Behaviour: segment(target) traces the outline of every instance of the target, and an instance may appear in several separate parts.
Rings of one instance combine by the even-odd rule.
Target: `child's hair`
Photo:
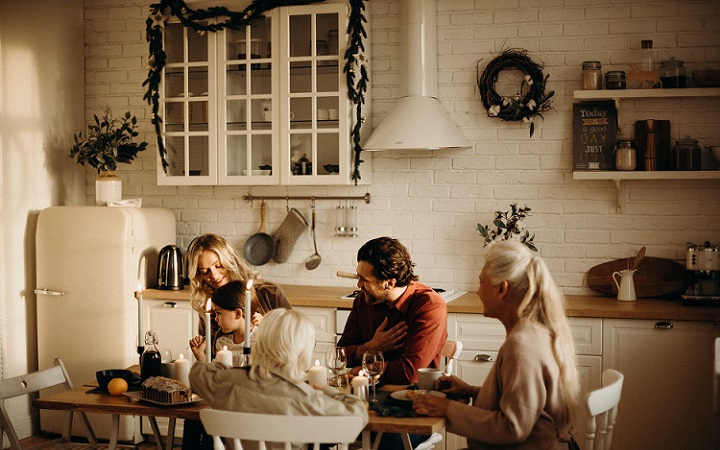
[[[280,308],[272,310],[266,314],[253,337],[253,341],[251,357],[252,363],[250,374],[251,379],[270,379],[272,370],[284,374],[288,380],[298,383],[305,380],[311,363],[315,341],[315,330],[314,326],[308,317],[300,311]]]
[[[216,289],[212,295],[212,303],[217,306],[223,309],[233,311],[239,308],[244,311],[245,306],[246,288],[246,281],[232,281]],[[254,292],[254,288],[251,288],[251,317],[255,312],[259,312],[264,315],[265,312],[259,303]]]

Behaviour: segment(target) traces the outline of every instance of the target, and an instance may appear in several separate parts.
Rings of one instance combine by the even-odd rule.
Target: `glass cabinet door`
[[[184,27],[178,23],[169,23],[165,25],[164,44],[167,59],[161,86],[161,115],[166,156],[169,166],[165,174],[160,166],[158,170],[158,184],[164,185],[199,184],[213,184],[217,182],[217,171],[214,129],[215,113],[214,90],[215,58],[211,50],[215,36],[211,33],[201,35]]]
[[[278,76],[272,54],[273,42],[272,14],[268,13],[267,17],[256,20],[253,24],[237,30],[228,29],[218,34],[218,58],[221,69],[218,81],[218,132],[219,184],[277,184],[279,179],[277,163],[277,143],[275,94]]]
[[[289,8],[284,11],[282,32],[283,71],[286,76],[281,78],[281,113],[282,135],[280,144],[285,184],[348,184],[350,162],[350,141],[349,132],[340,130],[349,130],[349,111],[346,86],[342,71],[341,46],[344,54],[344,43],[338,43],[338,30],[343,30],[344,37],[347,25],[348,6],[343,4],[331,4]]]

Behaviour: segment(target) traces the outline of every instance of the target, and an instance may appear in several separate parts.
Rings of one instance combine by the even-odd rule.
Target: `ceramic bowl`
[[[130,370],[118,369],[112,369],[110,370],[104,370],[96,372],[96,379],[100,388],[107,389],[108,384],[112,379],[117,378],[121,378],[125,380],[128,384],[132,383],[133,379],[133,374]]]

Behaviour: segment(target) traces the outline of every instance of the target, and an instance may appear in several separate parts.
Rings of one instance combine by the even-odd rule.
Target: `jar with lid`
[[[697,140],[687,137],[677,140],[673,149],[674,170],[685,171],[690,171],[701,170],[701,166],[702,152]]]
[[[615,157],[616,170],[627,171],[635,170],[637,163],[637,154],[634,140],[620,140],[616,142]]]
[[[626,75],[624,71],[608,71],[605,75],[605,88],[611,90],[622,89],[626,89]]]
[[[598,90],[602,88],[602,80],[601,61],[584,61],[582,64],[582,90]]]
[[[661,61],[659,71],[662,84],[662,88],[685,88],[687,78],[686,69],[682,60],[676,60],[673,56],[668,59]]]

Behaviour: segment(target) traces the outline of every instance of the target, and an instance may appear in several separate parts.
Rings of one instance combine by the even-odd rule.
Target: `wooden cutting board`
[[[634,275],[636,294],[637,298],[664,297],[676,296],[685,291],[686,286],[685,282],[686,270],[684,266],[670,259],[654,257],[644,257],[640,263],[637,271]],[[612,273],[616,271],[627,270],[629,265],[628,258],[623,258],[596,265],[588,271],[587,279],[590,288],[601,293],[613,296],[617,296],[617,288],[612,278]],[[632,257],[629,264],[632,264]]]

